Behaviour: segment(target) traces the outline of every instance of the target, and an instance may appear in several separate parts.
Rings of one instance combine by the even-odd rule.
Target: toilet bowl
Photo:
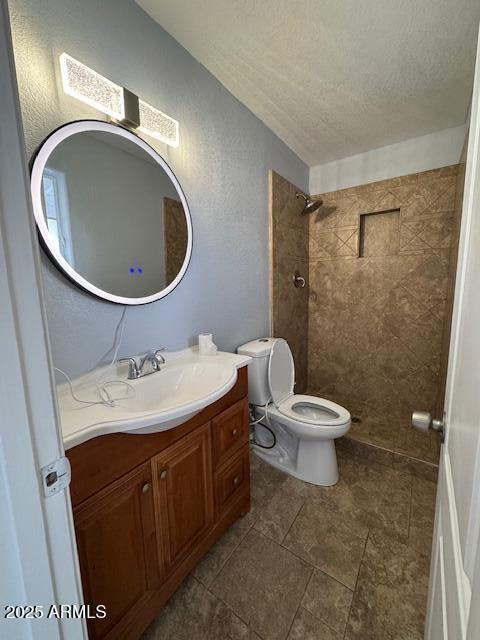
[[[334,439],[345,435],[350,428],[351,420],[349,412],[341,406],[329,400],[308,395],[294,394],[295,371],[293,357],[287,342],[281,338],[263,338],[248,343],[238,348],[238,352],[253,357],[249,367],[249,401],[256,419],[254,452],[267,462],[297,478],[316,485],[327,486],[335,484],[338,480],[338,470]]]

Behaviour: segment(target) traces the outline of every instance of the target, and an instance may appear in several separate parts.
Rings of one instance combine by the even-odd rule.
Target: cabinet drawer
[[[217,519],[221,514],[235,500],[237,496],[244,492],[249,483],[249,445],[243,447],[242,451],[235,455],[233,459],[229,461],[215,473],[215,497],[216,513]]]
[[[248,442],[248,400],[244,398],[212,419],[213,447],[213,457],[215,469],[223,463],[235,452]]]

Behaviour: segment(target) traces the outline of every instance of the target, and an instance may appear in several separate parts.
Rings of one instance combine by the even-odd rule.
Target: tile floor
[[[252,454],[252,508],[249,514],[236,522],[189,576],[144,635],[147,640],[422,640],[423,632],[436,484],[400,471],[343,454],[339,454],[340,480],[335,487],[321,488],[298,481],[265,464]]]
[[[357,455],[370,460],[435,482],[438,475],[438,465],[440,449],[440,438],[435,432],[424,434],[413,429],[410,424],[406,424],[392,418],[379,418],[366,415],[361,417],[361,422],[354,422],[348,434],[337,442],[338,448],[342,449],[352,455]]]

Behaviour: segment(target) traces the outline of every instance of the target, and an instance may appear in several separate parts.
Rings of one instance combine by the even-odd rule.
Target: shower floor
[[[360,422],[353,422],[350,430],[346,436],[336,441],[338,449],[371,461],[391,467],[404,472],[431,480],[436,480],[438,473],[438,465],[440,449],[440,439],[438,434],[434,432],[424,434],[415,430],[408,424],[397,419],[365,416],[361,416]]]

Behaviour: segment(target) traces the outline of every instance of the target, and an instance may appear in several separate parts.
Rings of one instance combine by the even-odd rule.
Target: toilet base
[[[257,446],[252,447],[255,454],[264,461],[292,476],[309,483],[320,486],[331,486],[337,483],[339,479],[336,452],[333,438],[328,440],[314,441],[299,440],[296,459],[293,459],[277,446],[270,450],[263,449]]]

